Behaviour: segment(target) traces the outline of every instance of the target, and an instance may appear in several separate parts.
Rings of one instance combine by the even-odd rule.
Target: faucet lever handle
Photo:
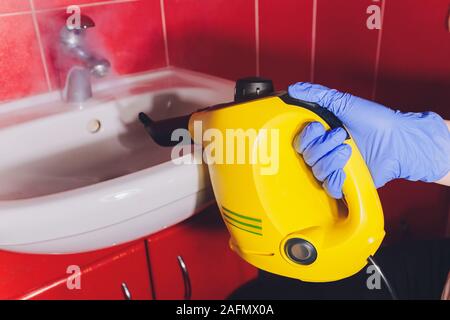
[[[82,30],[93,27],[95,26],[95,22],[89,16],[85,15],[81,14],[83,15],[80,15],[80,24],[76,26],[68,25],[66,26],[68,30]]]

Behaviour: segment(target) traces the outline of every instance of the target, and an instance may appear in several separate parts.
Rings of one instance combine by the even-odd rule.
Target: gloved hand
[[[377,188],[396,178],[402,178],[413,181],[434,182],[444,177],[450,171],[450,131],[441,117],[434,112],[414,113],[404,113],[390,109],[374,102],[319,85],[299,82],[290,86],[288,90],[290,97],[317,103],[334,113],[343,123],[350,132],[368,166],[375,184]],[[323,126],[317,122],[313,122],[306,127],[299,136],[297,149],[303,156],[307,164],[311,166],[314,174],[318,180],[323,181],[324,187],[333,198],[342,198],[342,186],[345,179],[345,175],[342,169],[349,158],[351,153],[350,147],[343,143],[346,137],[343,129],[339,128],[326,132]]]

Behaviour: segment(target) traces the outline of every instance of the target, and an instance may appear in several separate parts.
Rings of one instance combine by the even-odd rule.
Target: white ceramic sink
[[[177,165],[171,162],[170,156],[171,148],[160,147],[149,138],[136,118],[139,112],[144,111],[157,120],[186,114],[202,107],[233,100],[233,82],[183,70],[172,68],[113,80],[97,85],[94,89],[95,98],[81,106],[70,106],[62,102],[57,92],[42,95],[0,105],[0,144],[2,155],[0,162],[0,249],[34,253],[66,253],[87,251],[115,245],[151,234],[181,221],[193,215],[213,200],[206,169],[201,165]]]

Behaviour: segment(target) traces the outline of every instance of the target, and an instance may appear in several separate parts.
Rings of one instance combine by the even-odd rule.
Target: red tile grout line
[[[49,74],[46,58],[44,53],[44,49],[42,43],[40,31],[39,26],[37,20],[36,13],[34,5],[34,0],[29,0],[31,11],[32,18],[35,31],[36,37],[38,44],[42,63],[44,71],[48,89],[48,91],[52,91],[52,87]]]
[[[259,20],[259,0],[254,0],[255,14],[255,62],[256,76],[260,76],[260,41]]]
[[[167,32],[166,23],[166,16],[165,11],[164,0],[160,0],[160,5],[162,24],[163,37],[164,41],[165,57],[166,66],[169,67],[170,65],[169,53],[168,42]]]
[[[372,93],[372,100],[375,100],[376,96],[379,71],[380,57],[381,53],[382,33],[384,26],[385,4],[385,0],[381,0],[381,27],[378,34],[377,45],[375,61],[374,70],[373,88]]]
[[[20,15],[31,14],[31,11],[27,10],[29,11],[22,11],[12,12],[4,13],[0,13],[0,18],[3,17],[16,16]]]
[[[316,48],[316,37],[317,17],[317,1],[319,0],[313,0],[312,21],[312,30],[311,41],[312,39],[311,46],[311,55],[310,76],[310,82],[314,82],[315,68]]]

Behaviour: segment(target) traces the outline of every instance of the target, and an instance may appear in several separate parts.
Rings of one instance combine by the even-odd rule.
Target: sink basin
[[[0,105],[0,143],[4,155],[0,162],[0,249],[33,253],[67,253],[88,251],[115,245],[151,234],[188,218],[210,203],[213,199],[206,168],[202,165],[176,165],[171,160],[171,148],[158,146],[147,135],[136,117],[141,112],[145,112],[156,120],[183,115],[203,107],[232,100],[234,87],[230,81],[176,68],[170,68],[103,82],[94,87],[95,98],[80,106],[62,103],[58,92],[53,92]]]

